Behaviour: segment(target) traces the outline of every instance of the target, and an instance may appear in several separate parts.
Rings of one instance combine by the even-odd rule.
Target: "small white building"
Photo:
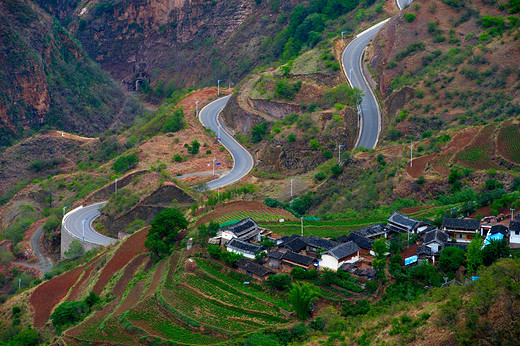
[[[423,244],[431,249],[433,254],[439,254],[442,250],[447,242],[448,242],[448,235],[444,232],[438,229],[436,229],[425,233],[424,238]]]
[[[358,245],[352,241],[341,244],[333,248],[326,252],[321,255],[320,266],[322,268],[327,268],[336,271],[345,263],[356,263],[359,259],[359,253],[360,249]]]
[[[245,257],[251,259],[255,259],[256,255],[261,252],[267,252],[262,246],[242,241],[237,238],[232,238],[226,245],[226,249],[228,252],[232,252],[236,253],[241,254]]]
[[[512,220],[511,222],[510,220],[509,231],[509,240],[510,244],[520,244],[520,221],[516,221]]]

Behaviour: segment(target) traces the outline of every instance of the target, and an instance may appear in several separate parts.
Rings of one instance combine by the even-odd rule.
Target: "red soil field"
[[[133,277],[138,268],[143,264],[147,257],[147,254],[141,254],[133,259],[125,268],[121,277],[115,285],[112,291],[112,294],[120,298],[126,289],[126,288]]]
[[[151,283],[146,292],[145,295],[152,293],[157,289],[159,284],[165,267],[167,262],[169,262],[167,260],[163,260],[162,262],[158,264],[157,268],[155,270]]]
[[[94,259],[88,263],[92,263],[91,264],[88,268],[84,273],[84,274],[77,282],[72,289],[67,299],[67,301],[77,300],[81,292],[83,292],[90,278],[90,276],[93,270],[98,264],[100,260],[100,258],[96,259]]]
[[[63,274],[43,283],[36,288],[30,297],[30,301],[34,309],[35,314],[34,317],[34,327],[39,328],[43,327],[48,320],[54,306],[59,303],[78,279],[85,267],[85,265],[77,267],[68,272]]]
[[[102,271],[98,280],[93,288],[93,292],[99,295],[105,286],[117,271],[124,267],[134,257],[140,253],[147,252],[144,243],[147,233],[147,229],[146,229],[129,236],[109,262],[105,266]]]
[[[115,317],[123,313],[131,308],[138,303],[142,293],[144,289],[144,282],[140,281],[134,285],[130,291],[121,305],[120,305],[115,313]]]
[[[260,211],[258,210],[269,212],[275,211],[278,213],[286,213],[289,220],[294,219],[294,216],[290,213],[284,210],[280,209],[270,208],[261,202],[253,201],[234,201],[221,206],[215,208],[215,210],[201,218],[197,221],[195,227],[203,223],[209,223],[210,221],[233,212],[246,211]]]
[[[418,178],[420,175],[424,174],[426,165],[437,155],[434,154],[430,155],[417,158],[413,160],[413,165],[408,164],[406,170],[409,175],[414,178]]]

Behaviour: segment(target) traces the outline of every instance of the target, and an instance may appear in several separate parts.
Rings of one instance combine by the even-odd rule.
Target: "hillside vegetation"
[[[462,1],[416,0],[402,12],[394,17],[381,31],[372,44],[368,60],[377,73],[380,94],[386,101],[388,121],[384,138],[390,141],[399,139],[418,140],[424,133],[462,126],[484,125],[494,121],[505,120],[520,113],[520,72],[518,68],[520,53],[518,42],[520,35],[520,17],[516,8],[512,3],[503,1],[480,1],[474,2]]]
[[[132,123],[134,118],[142,112],[138,102],[121,91],[114,81],[89,58],[78,43],[62,26],[31,1],[27,0],[7,0],[0,3],[0,62],[3,66],[0,72],[0,150],[10,145],[13,141],[30,135],[42,128],[54,128],[86,135],[99,134],[111,128],[115,129]]]

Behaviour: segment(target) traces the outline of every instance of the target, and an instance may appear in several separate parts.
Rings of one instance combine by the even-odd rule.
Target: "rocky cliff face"
[[[252,0],[191,0],[132,0],[128,1],[110,0],[93,0],[86,2],[59,0],[51,3],[41,0],[38,1],[67,25],[81,42],[89,54],[129,90],[134,90],[145,87],[150,83],[156,87],[157,81],[167,81],[171,87],[214,85],[219,78],[226,85],[235,83],[259,61],[263,58],[262,47],[266,44],[265,40],[273,37],[284,23],[276,21],[277,15],[292,8],[300,0],[284,0],[279,3],[280,9],[274,12],[266,1],[258,5]]]
[[[0,77],[0,148],[10,144],[14,138],[29,134],[33,131],[46,126],[91,135],[132,121],[133,115],[132,102],[127,102],[125,94],[115,85],[111,79],[92,62],[73,38],[55,21],[36,5],[27,0],[7,0],[0,2]]]

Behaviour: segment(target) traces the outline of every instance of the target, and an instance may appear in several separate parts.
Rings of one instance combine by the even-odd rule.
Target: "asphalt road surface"
[[[413,1],[411,0],[396,0],[397,5],[399,8],[401,10],[405,8],[407,6]]]
[[[117,240],[100,234],[95,231],[92,226],[92,221],[100,214],[98,209],[102,207],[107,202],[102,202],[85,207],[76,209],[70,212],[65,216],[64,223],[67,230],[76,238],[81,241],[84,240],[89,242],[106,246],[117,241]],[[83,220],[87,219],[84,224],[84,235],[83,232]]]
[[[342,55],[342,59],[345,73],[349,81],[351,86],[360,89],[364,94],[361,105],[361,133],[358,141],[356,147],[374,148],[378,140],[381,126],[380,113],[375,95],[370,88],[363,75],[361,66],[362,62],[362,54],[368,44],[386,22],[386,21],[377,24],[361,33],[347,46]]]
[[[219,132],[218,114],[223,109],[230,97],[229,95],[218,99],[205,106],[199,113],[199,119],[203,126],[207,127],[212,130],[217,134],[220,134],[221,144],[225,146],[232,156],[234,161],[233,167],[229,173],[207,183],[208,189],[213,190],[233,183],[239,180],[250,172],[254,164],[253,159],[249,152],[221,127]],[[216,170],[219,166],[215,166]]]

